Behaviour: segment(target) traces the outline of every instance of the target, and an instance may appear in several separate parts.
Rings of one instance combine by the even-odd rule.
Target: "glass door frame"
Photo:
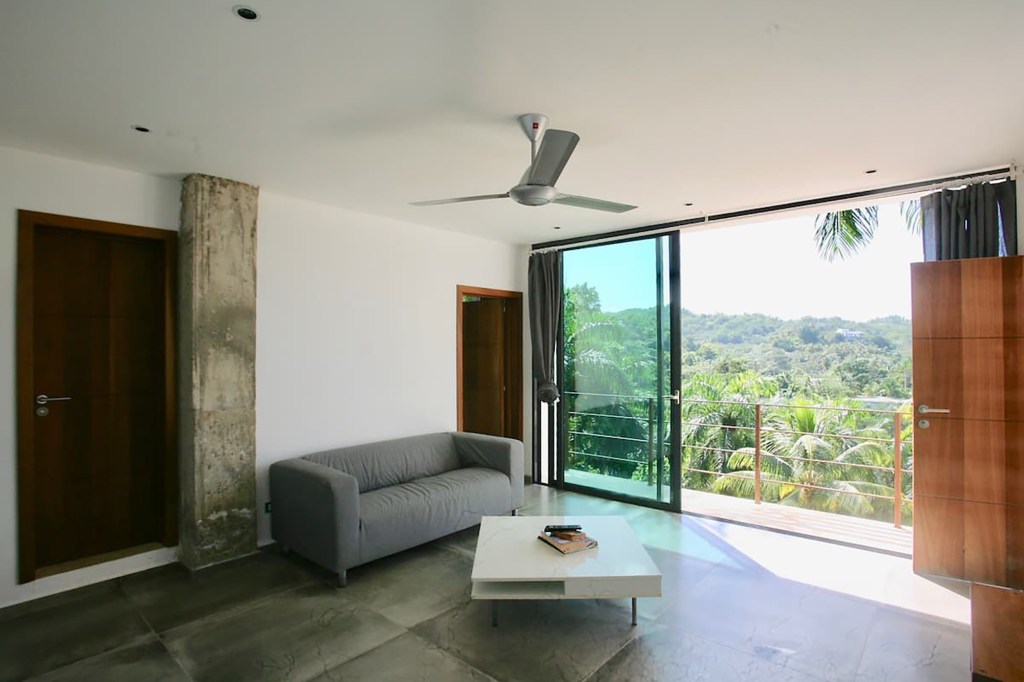
[[[555,480],[550,482],[557,488],[588,495],[672,512],[681,513],[681,404],[677,397],[681,388],[681,259],[680,248],[681,236],[678,230],[668,232],[565,248],[562,253],[573,250],[668,237],[669,353],[668,391],[661,398],[669,402],[669,501],[661,501],[565,482],[565,464],[567,459],[568,423],[564,399],[558,402],[556,411],[557,438],[555,464]],[[565,286],[563,273],[561,306],[563,323],[559,333],[556,363],[558,386],[565,387],[564,318]],[[662,459],[659,455],[659,466]]]

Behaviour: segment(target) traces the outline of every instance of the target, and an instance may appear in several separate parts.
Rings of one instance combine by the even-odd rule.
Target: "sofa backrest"
[[[437,433],[347,447],[305,455],[302,459],[339,470],[354,477],[357,481],[360,493],[407,482],[419,478],[436,475],[459,468],[460,464],[451,433]]]

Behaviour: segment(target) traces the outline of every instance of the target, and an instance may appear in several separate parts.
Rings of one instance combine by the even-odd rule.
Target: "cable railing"
[[[899,529],[904,523],[904,514],[912,518],[912,495],[903,488],[912,475],[912,439],[903,431],[910,409],[886,410],[840,405],[816,405],[758,400],[754,401],[681,398],[682,487],[708,491],[729,490],[735,496],[752,498],[754,503],[780,501],[801,491],[824,494],[824,499],[839,501],[822,505],[826,510],[858,515],[840,504],[856,498],[892,503],[892,524]],[[567,449],[569,469],[616,471],[613,475],[662,485],[668,455],[669,431],[668,405],[650,396],[565,392],[569,422]],[[863,456],[866,449],[874,458]]]

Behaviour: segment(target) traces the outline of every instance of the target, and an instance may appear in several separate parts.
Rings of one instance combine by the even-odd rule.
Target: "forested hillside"
[[[901,442],[901,518],[911,523],[912,458],[911,421],[905,404],[911,390],[910,321],[894,316],[862,323],[836,318],[779,319],[763,315],[701,315],[683,310],[680,318],[683,346],[680,397],[683,487],[751,498],[755,488],[755,451],[761,454],[763,500],[884,520],[894,518],[896,434]],[[659,471],[668,471],[667,446],[671,429],[669,401],[655,397],[669,393],[668,333],[662,335],[660,356],[657,308],[604,312],[596,289],[582,284],[567,290],[565,308],[565,409],[568,416],[567,470],[653,483],[658,452],[664,453]],[[756,443],[755,419],[760,419],[761,441]],[[660,312],[667,330],[668,309]],[[902,421],[893,414],[899,407]]]
[[[894,316],[859,323],[838,317],[786,320],[758,314],[695,314],[683,309],[681,315],[683,378],[708,372],[737,374],[749,369],[777,383],[781,396],[812,395],[831,398],[871,396],[909,399],[911,380],[911,333],[909,320]],[[604,342],[616,336],[613,345],[624,353],[625,366],[642,359],[654,360],[656,312],[654,308],[605,313],[600,311],[600,302],[593,288],[582,285],[570,290],[570,313],[591,326],[605,326]]]

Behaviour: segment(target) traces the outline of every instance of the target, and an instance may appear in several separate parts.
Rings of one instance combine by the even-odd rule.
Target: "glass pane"
[[[668,434],[669,410],[666,395],[669,382],[670,342],[669,331],[668,236],[648,239],[578,249],[564,253],[565,326],[564,331],[564,402],[562,413],[566,421],[565,482],[630,497],[669,502]]]

